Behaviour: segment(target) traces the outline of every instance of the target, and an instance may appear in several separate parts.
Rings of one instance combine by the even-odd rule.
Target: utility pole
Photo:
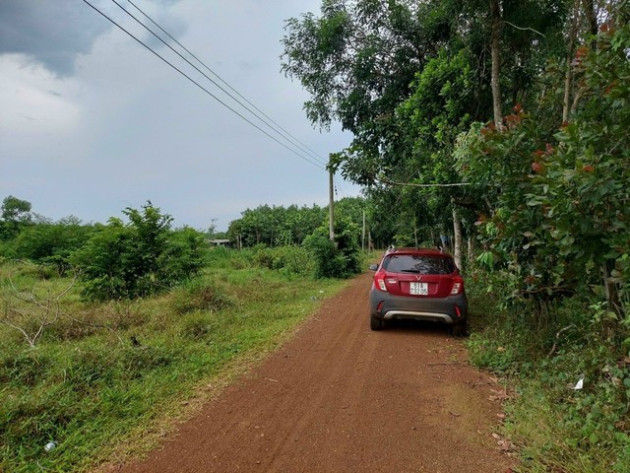
[[[362,229],[362,250],[365,251],[365,243],[366,223],[366,217],[365,210],[363,210],[362,218],[363,222]]]
[[[334,171],[333,166],[329,166],[329,235],[330,241],[334,241],[334,185],[333,181]]]

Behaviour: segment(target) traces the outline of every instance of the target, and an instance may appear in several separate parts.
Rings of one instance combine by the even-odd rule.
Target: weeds
[[[596,473],[630,471],[630,356],[623,344],[623,334],[609,332],[605,322],[606,312],[603,308],[594,306],[587,294],[547,303],[542,314],[525,300],[514,305],[506,304],[501,294],[507,285],[505,280],[493,280],[492,276],[477,273],[469,285],[470,307],[486,307],[486,313],[472,313],[475,330],[469,341],[471,360],[476,364],[504,376],[516,391],[516,396],[506,404],[505,435],[519,447],[522,461],[519,471],[531,473],[537,472]],[[487,296],[488,289],[498,292],[492,299]],[[488,300],[502,301],[488,308]]]
[[[337,291],[345,283],[331,280],[316,281],[253,265],[248,255],[225,250],[214,254],[216,266],[209,266],[200,277],[169,293],[129,302],[94,303],[81,301],[78,287],[72,287],[66,295],[64,307],[55,323],[48,325],[33,348],[8,325],[0,325],[0,465],[0,471],[23,473],[47,471],[83,471],[108,458],[149,447],[165,427],[165,418],[182,416],[182,404],[210,394],[200,388],[228,376],[225,372],[241,371],[287,337],[295,325],[313,310],[314,299]],[[30,272],[16,276],[15,284],[41,294],[57,294],[70,280],[57,278],[43,279]],[[0,267],[2,277],[17,268]],[[57,447],[47,452],[43,447],[53,440]],[[234,269],[233,257],[237,266],[246,265],[246,269]],[[140,437],[143,445],[131,440]]]
[[[26,290],[16,287],[13,277],[9,275],[0,289],[1,293],[2,313],[0,317],[0,325],[4,325],[19,332],[30,347],[34,348],[39,339],[47,328],[57,323],[62,315],[62,301],[74,286],[77,278],[72,279],[63,290],[55,294],[49,289],[44,296],[39,296],[35,290]]]

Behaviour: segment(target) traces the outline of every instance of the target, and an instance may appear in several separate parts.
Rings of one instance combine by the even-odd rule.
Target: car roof
[[[432,256],[448,258],[452,258],[452,256],[448,254],[435,249],[425,248],[395,248],[387,251],[386,256],[398,254],[409,254],[425,256]]]

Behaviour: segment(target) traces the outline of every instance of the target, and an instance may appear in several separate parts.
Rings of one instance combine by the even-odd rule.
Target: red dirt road
[[[500,453],[492,435],[500,405],[488,399],[497,387],[489,377],[468,365],[463,341],[448,336],[444,328],[407,323],[379,332],[369,331],[367,300],[370,278],[366,274],[356,279],[340,294],[324,303],[320,311],[308,320],[291,340],[259,367],[227,388],[218,398],[206,405],[194,419],[182,424],[178,431],[144,461],[119,467],[114,470],[127,473],[298,472],[484,473],[509,471],[510,458]]]

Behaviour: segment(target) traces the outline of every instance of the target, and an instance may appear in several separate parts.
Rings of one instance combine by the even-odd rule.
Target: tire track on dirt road
[[[329,472],[454,473],[504,473],[513,461],[499,452],[491,433],[500,406],[488,399],[494,386],[489,377],[468,365],[463,341],[450,338],[442,327],[402,323],[382,332],[370,332],[367,302],[371,276],[363,275],[352,281],[347,289],[323,303],[319,311],[303,324],[294,337],[252,372],[233,383],[215,400],[207,404],[196,417],[182,424],[176,433],[164,441],[161,449],[151,453],[146,460],[117,467],[114,471],[128,473],[188,473],[275,472],[325,473]]]

